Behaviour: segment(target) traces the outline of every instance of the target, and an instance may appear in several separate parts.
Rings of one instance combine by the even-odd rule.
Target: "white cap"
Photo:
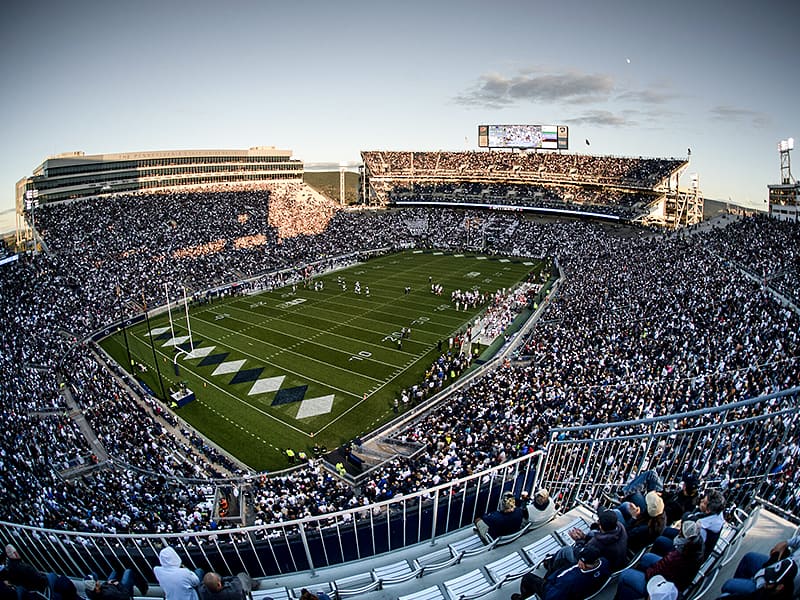
[[[674,583],[667,581],[662,575],[656,575],[649,580],[647,584],[647,592],[650,600],[677,600],[678,595],[678,591]]]

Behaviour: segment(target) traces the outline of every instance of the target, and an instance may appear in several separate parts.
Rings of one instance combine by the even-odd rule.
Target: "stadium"
[[[561,546],[569,545],[568,530],[586,525],[638,474],[652,469],[671,488],[689,473],[725,497],[725,525],[684,595],[695,600],[717,586],[754,525],[780,522],[784,533],[800,522],[798,392],[800,388],[800,230],[796,221],[727,213],[704,222],[700,190],[679,188],[689,158],[614,157],[562,152],[542,145],[561,126],[486,126],[486,150],[465,152],[363,150],[355,205],[343,206],[305,183],[301,164],[275,148],[50,157],[17,184],[18,248],[2,258],[2,403],[4,415],[0,533],[38,569],[81,580],[86,573],[133,568],[158,592],[153,574],[162,547],[174,546],[187,566],[232,575],[244,570],[262,583],[253,598],[297,598],[306,586],[339,598],[505,598]],[[544,487],[559,514],[552,521],[488,539],[471,533],[475,519],[495,510],[509,491],[520,502]]]

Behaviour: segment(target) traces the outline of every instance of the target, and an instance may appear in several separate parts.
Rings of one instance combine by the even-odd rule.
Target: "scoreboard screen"
[[[478,146],[482,148],[510,148],[568,150],[568,127],[561,125],[478,125]]]

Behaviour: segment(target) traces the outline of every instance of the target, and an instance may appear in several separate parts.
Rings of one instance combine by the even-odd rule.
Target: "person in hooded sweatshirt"
[[[183,566],[181,559],[173,547],[165,546],[159,554],[160,566],[154,567],[153,571],[167,600],[198,600],[198,595],[196,589],[200,583],[200,579],[196,573]]]

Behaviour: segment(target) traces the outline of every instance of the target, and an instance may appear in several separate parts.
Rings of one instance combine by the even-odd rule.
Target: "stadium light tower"
[[[794,182],[791,172],[791,168],[790,153],[794,146],[794,139],[791,137],[785,140],[781,140],[778,145],[781,161],[781,180],[782,184],[787,185],[794,183]]]
[[[348,165],[346,162],[340,162],[339,166],[340,174],[340,204],[345,205],[345,175],[346,169]]]

